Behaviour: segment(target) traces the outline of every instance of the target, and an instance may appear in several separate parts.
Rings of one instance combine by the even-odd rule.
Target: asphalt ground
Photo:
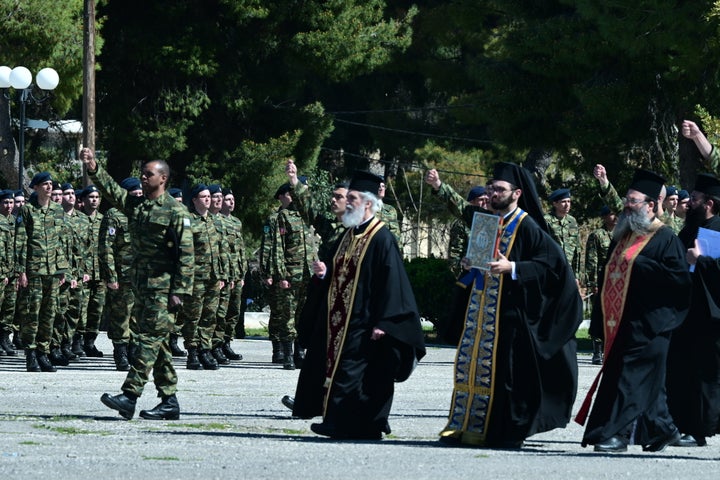
[[[519,451],[447,446],[438,442],[438,433],[445,426],[451,394],[454,349],[430,346],[426,357],[409,380],[397,386],[390,422],[393,432],[381,441],[334,441],[311,433],[310,421],[294,419],[280,401],[281,396],[294,393],[298,371],[286,371],[270,363],[271,345],[266,339],[235,340],[232,347],[244,355],[244,359],[215,371],[187,371],[183,359],[176,359],[179,381],[180,421],[124,420],[99,402],[103,392],[118,394],[125,374],[114,369],[110,343],[102,332],[96,344],[107,354],[103,358],[79,360],[55,373],[25,373],[24,357],[0,357],[0,478],[25,478],[29,476],[60,479],[171,478],[213,479],[218,478],[358,479],[531,478],[717,478],[720,439],[710,438],[706,448],[672,447],[661,453],[647,453],[632,445],[626,454],[600,454],[579,446],[583,428],[573,423],[561,429],[531,437]],[[575,411],[599,368],[589,364],[589,354],[579,354],[580,388]],[[151,408],[158,402],[153,384],[148,384],[136,410]]]

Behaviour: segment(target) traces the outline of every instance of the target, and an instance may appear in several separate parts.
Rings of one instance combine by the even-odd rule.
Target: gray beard
[[[647,217],[643,212],[634,210],[625,211],[618,217],[618,222],[613,231],[613,238],[617,241],[624,237],[629,232],[637,233],[641,235],[649,233],[651,228],[652,220]]]
[[[364,210],[359,209],[355,210],[355,209],[351,210],[350,207],[346,207],[346,210],[342,217],[342,221],[343,225],[347,228],[353,228],[358,226],[363,222]]]

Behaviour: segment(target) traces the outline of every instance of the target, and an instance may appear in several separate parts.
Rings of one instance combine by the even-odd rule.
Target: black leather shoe
[[[335,428],[323,422],[324,423],[314,423],[310,425],[310,429],[316,434],[325,436],[333,438],[337,435]]]
[[[101,400],[103,404],[110,408],[118,411],[122,417],[128,420],[132,419],[135,411],[136,401],[129,398],[124,394],[120,394],[113,396],[106,393],[101,396]]]
[[[162,399],[161,404],[159,404],[150,410],[141,410],[139,416],[145,419],[152,420],[179,420],[180,412],[179,404],[175,395],[171,395]]]
[[[679,440],[670,446],[688,447],[692,447],[701,446],[696,439],[696,437],[692,435],[687,434],[682,436]]]
[[[681,440],[681,434],[676,428],[671,434],[649,445],[643,446],[643,451],[654,452],[660,452],[664,451],[667,447],[676,443]]]
[[[613,436],[608,439],[602,442],[594,444],[594,451],[599,452],[627,452],[627,442],[618,436]]]
[[[282,397],[281,402],[285,407],[291,410],[295,409],[294,408],[294,397],[288,396],[290,395],[286,395]]]
[[[313,423],[310,427],[313,432],[317,434],[340,440],[382,440],[382,433],[379,431],[369,431],[347,432],[340,432],[334,427],[324,422],[322,423]]]

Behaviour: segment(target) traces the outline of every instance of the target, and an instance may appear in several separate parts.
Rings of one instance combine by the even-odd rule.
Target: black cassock
[[[665,385],[667,355],[672,330],[682,323],[689,307],[691,282],[683,245],[670,228],[662,226],[640,252],[632,267],[622,319],[611,349],[606,356],[603,375],[587,424],[582,445],[599,443],[615,435],[629,437],[635,426],[635,444],[648,445],[671,435],[675,427],[668,411]],[[604,274],[593,310],[593,317],[602,315],[601,297]],[[608,256],[609,260],[616,245],[614,240],[610,246]],[[590,331],[592,336],[602,336],[602,332]],[[603,321],[594,321],[592,325],[602,325]]]
[[[671,339],[667,373],[668,405],[672,416],[677,426],[683,434],[691,434],[697,439],[714,435],[720,431],[720,265],[717,260],[707,256],[700,256],[692,276],[693,284],[691,308],[683,324],[674,331]],[[697,228],[686,227],[677,235],[687,248],[692,248],[697,234]],[[720,231],[720,218],[714,216],[698,226],[711,230]]]
[[[340,432],[351,435],[381,432],[389,433],[388,419],[394,391],[394,382],[407,379],[414,365],[425,353],[422,329],[414,296],[395,239],[384,225],[372,238],[361,264],[349,323],[336,372],[332,378],[326,412],[323,405],[326,373],[328,324],[327,300],[329,280],[333,274],[331,264],[323,282],[314,276],[298,328],[299,341],[307,350],[297,385],[293,415],[304,419],[324,415],[324,423],[331,424]],[[374,326],[386,332],[386,336],[379,340],[370,340]],[[368,224],[364,224],[354,230],[349,230],[345,235],[360,234]]]

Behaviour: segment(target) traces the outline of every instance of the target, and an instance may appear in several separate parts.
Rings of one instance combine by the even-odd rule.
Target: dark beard
[[[685,223],[686,226],[693,229],[697,229],[705,220],[704,215],[704,206],[700,205],[700,206],[690,209],[686,212]]]
[[[490,207],[496,211],[500,211],[508,208],[512,202],[512,197],[510,196],[504,199],[490,199]]]

